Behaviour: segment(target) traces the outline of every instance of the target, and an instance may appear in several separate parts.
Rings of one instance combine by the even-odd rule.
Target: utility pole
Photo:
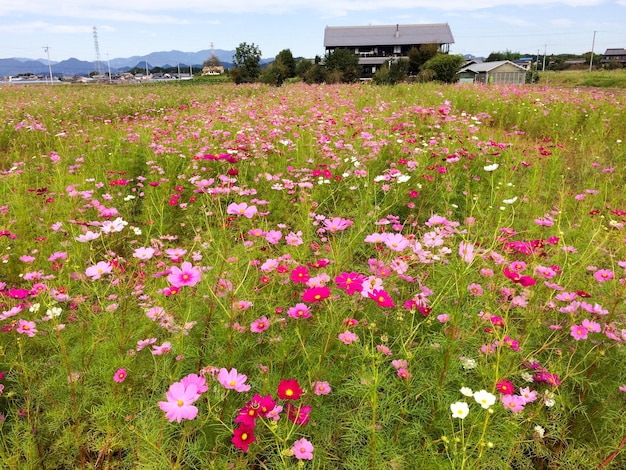
[[[595,42],[596,34],[597,31],[594,31],[593,34],[592,47],[591,52],[590,63],[589,72],[593,71],[592,70],[593,61],[594,53]]]
[[[107,63],[108,67],[109,83],[113,82],[112,81],[111,74],[110,61],[109,57],[109,53],[107,51]]]
[[[545,71],[546,55],[547,45],[544,45],[544,52],[543,61],[542,72],[546,72]]]
[[[53,78],[50,60],[49,47],[50,46],[43,46],[43,48],[45,51],[47,55],[48,68],[49,68],[50,83],[52,86],[53,82]]]

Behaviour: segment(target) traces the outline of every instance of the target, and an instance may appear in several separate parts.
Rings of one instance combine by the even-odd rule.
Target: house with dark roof
[[[324,37],[324,45],[326,53],[331,53],[336,49],[342,48],[353,50],[355,54],[359,56],[359,63],[362,68],[361,79],[371,78],[376,71],[385,63],[389,64],[400,59],[407,59],[409,50],[414,47],[429,44],[436,44],[441,52],[445,53],[449,52],[449,45],[455,42],[448,24],[421,24],[403,25],[397,24],[395,25],[351,26],[326,27]]]
[[[601,60],[601,65],[611,67],[619,66],[626,67],[626,49],[622,48],[620,49],[616,48],[606,49]]]
[[[507,60],[503,61],[497,61],[466,65],[458,73],[461,82],[468,82],[490,84],[516,84],[520,85],[525,83],[526,79],[526,68]]]

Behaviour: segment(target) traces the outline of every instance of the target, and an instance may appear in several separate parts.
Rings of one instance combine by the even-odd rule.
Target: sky
[[[491,52],[506,51],[535,54],[585,53],[592,50],[600,54],[608,48],[626,48],[626,0],[293,0],[0,0],[0,58],[23,58],[61,60],[72,58],[89,61],[96,60],[93,27],[97,28],[100,56],[102,60],[144,55],[151,52],[176,50],[190,52],[212,49],[233,50],[243,42],[257,45],[265,58],[271,58],[284,49],[290,49],[294,57],[311,57],[324,54],[323,38],[325,26],[449,23],[455,41],[450,53],[486,56]]]

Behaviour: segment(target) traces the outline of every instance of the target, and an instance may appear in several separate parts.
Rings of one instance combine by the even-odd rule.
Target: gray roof
[[[476,73],[489,72],[503,65],[508,63],[520,69],[520,71],[526,72],[526,69],[508,60],[502,61],[497,61],[477,63],[471,64],[462,68],[458,73],[469,71]]]
[[[443,24],[389,25],[326,27],[324,37],[324,47],[379,46],[399,45],[440,44],[446,44],[455,43],[449,25]]]
[[[626,49],[622,48],[621,49],[617,48],[609,48],[608,50],[607,48],[604,54],[605,56],[616,55],[626,55]]]

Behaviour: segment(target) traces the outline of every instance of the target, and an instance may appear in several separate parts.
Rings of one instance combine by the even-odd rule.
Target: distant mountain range
[[[167,68],[180,66],[182,72],[188,72],[190,66],[197,68],[202,67],[203,62],[210,58],[212,54],[212,50],[203,50],[196,52],[185,52],[173,50],[169,51],[153,52],[143,56],[134,56],[127,58],[118,58],[107,60],[101,60],[100,69],[102,73],[107,73],[110,65],[111,74],[124,72],[136,67],[145,69],[147,61],[149,70],[155,67]],[[37,75],[49,75],[48,63],[46,59],[13,58],[0,59],[0,77],[7,76],[15,76],[30,73]],[[57,62],[51,62],[53,76],[86,76],[98,69],[95,61],[83,61],[73,58]],[[224,67],[231,68],[235,50],[228,51],[217,49],[213,51]],[[262,63],[270,62],[274,59],[261,59]]]

